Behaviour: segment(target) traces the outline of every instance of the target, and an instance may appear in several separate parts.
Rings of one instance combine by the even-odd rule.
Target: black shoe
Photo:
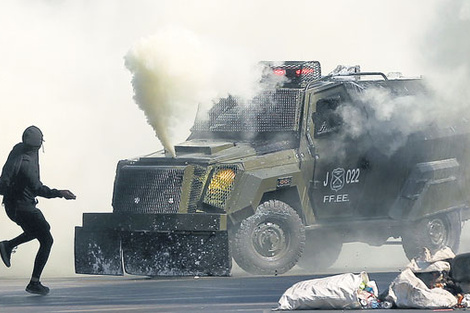
[[[27,286],[25,290],[31,294],[46,295],[48,294],[50,290],[48,287],[44,286],[39,282],[30,282]]]
[[[7,241],[3,241],[1,242],[0,243],[0,253],[2,260],[4,263],[6,267],[10,267],[11,265],[10,261],[11,257],[12,250],[7,248]]]

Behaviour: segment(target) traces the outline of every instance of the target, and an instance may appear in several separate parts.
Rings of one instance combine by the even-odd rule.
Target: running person
[[[68,190],[62,190],[52,189],[42,184],[40,180],[38,151],[43,142],[43,135],[40,129],[35,126],[30,126],[24,131],[21,143],[16,144],[10,153],[2,171],[0,182],[0,194],[4,195],[3,201],[8,217],[23,229],[23,233],[16,238],[0,242],[0,254],[5,266],[10,267],[11,254],[14,247],[35,239],[39,240],[40,246],[35,259],[31,280],[25,290],[30,293],[44,295],[49,294],[49,288],[41,284],[40,278],[49,256],[53,242],[49,224],[40,210],[36,207],[37,203],[36,197],[53,198],[61,197],[68,200],[76,198],[74,194]]]

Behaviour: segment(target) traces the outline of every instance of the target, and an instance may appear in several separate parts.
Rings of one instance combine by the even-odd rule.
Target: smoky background
[[[135,89],[148,82],[136,80],[134,75],[139,69],[161,88],[156,97],[162,96],[154,110],[159,126],[163,125],[168,147],[187,138],[198,105],[208,105],[211,99],[231,92],[249,95],[256,89],[254,64],[261,60],[319,60],[325,75],[339,64],[360,64],[363,71],[401,72],[413,76],[422,74],[430,80],[446,109],[438,112],[465,111],[469,90],[470,67],[468,58],[470,45],[466,37],[470,30],[470,2],[463,0],[382,0],[289,1],[182,1],[115,1],[7,0],[0,3],[0,135],[0,160],[3,165],[11,148],[20,141],[23,130],[30,125],[40,126],[45,136],[44,153],[40,152],[41,180],[50,187],[71,190],[78,196],[76,201],[39,199],[39,205],[51,225],[55,242],[49,262],[44,271],[44,277],[74,275],[73,260],[73,243],[74,227],[80,225],[83,212],[110,212],[115,167],[119,159],[142,155],[161,149],[163,145],[150,125],[153,119],[143,112],[142,101],[136,97]],[[407,261],[400,246],[370,247],[364,244],[346,244],[332,271],[378,268],[396,269],[405,266]],[[12,257],[12,268],[0,268],[0,277],[28,277],[31,272],[38,242],[31,242],[20,247]],[[0,211],[0,240],[11,239],[22,231]],[[470,232],[463,230],[461,252],[469,251]]]

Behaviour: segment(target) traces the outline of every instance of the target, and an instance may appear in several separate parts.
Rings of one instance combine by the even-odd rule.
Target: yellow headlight
[[[229,191],[234,180],[236,175],[235,171],[232,169],[222,169],[218,171],[217,171],[215,175],[214,175],[208,188],[210,193],[211,192],[223,191],[227,192]]]

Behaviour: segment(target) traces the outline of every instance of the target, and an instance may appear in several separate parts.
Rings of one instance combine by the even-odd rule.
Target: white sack
[[[354,274],[350,273],[337,275],[318,279],[314,279],[300,282],[295,284],[287,290],[281,297],[278,303],[278,310],[314,309],[355,309],[362,308],[357,295],[357,292],[361,284],[368,281],[367,273],[363,272],[360,274]]]
[[[448,247],[446,247],[440,250],[438,250],[433,256],[428,248],[424,248],[424,250],[421,256],[417,258],[413,258],[410,263],[407,267],[411,269],[414,273],[435,272],[450,271],[450,263],[446,261],[455,257],[454,252]]]
[[[396,304],[398,308],[409,308],[424,309],[451,308],[457,304],[457,298],[449,292],[441,288],[437,288],[429,289],[424,282],[415,276],[411,269],[407,268],[390,284],[389,291],[388,300],[392,300]]]
[[[453,259],[455,256],[455,254],[450,247],[445,247],[436,252],[427,259],[424,261],[427,261],[431,263],[439,261],[445,261],[443,260]]]
[[[422,262],[418,262],[414,259],[413,258],[409,264],[408,264],[407,268],[409,268],[412,272],[416,273],[435,272],[442,272],[444,271],[449,272],[451,268],[450,263],[445,261],[439,261],[432,263]]]

